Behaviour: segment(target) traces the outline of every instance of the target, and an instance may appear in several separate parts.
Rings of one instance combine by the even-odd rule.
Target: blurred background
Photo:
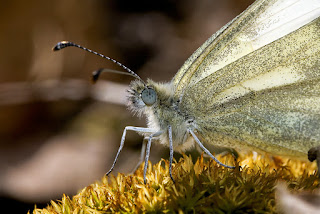
[[[82,188],[99,179],[109,170],[118,148],[124,127],[128,125],[145,126],[145,119],[134,117],[126,108],[126,89],[132,78],[128,76],[113,74],[103,74],[97,84],[90,84],[91,72],[99,68],[122,69],[108,61],[75,48],[69,48],[56,52],[52,52],[52,47],[61,40],[69,40],[80,44],[116,59],[139,74],[143,80],[149,78],[160,82],[170,81],[183,62],[209,37],[221,27],[245,9],[254,0],[174,0],[135,1],[125,0],[88,0],[78,1],[70,0],[42,1],[2,0],[0,8],[0,122],[0,201],[2,208],[7,206],[11,213],[25,213],[33,210],[36,203],[41,209],[51,200],[60,199],[63,193],[71,196]],[[135,133],[128,132],[124,149],[115,168],[114,173],[120,172],[127,173],[132,171],[139,159],[142,137]],[[153,143],[151,150],[151,161],[154,163],[162,157],[167,159],[169,150]]]

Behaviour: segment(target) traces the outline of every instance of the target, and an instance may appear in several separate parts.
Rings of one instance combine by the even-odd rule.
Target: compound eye
[[[141,96],[140,94],[142,100],[145,104],[149,106],[154,104],[156,102],[157,98],[157,93],[151,88],[146,88],[141,92]]]

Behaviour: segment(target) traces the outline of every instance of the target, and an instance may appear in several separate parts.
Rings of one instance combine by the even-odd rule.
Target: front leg
[[[126,133],[127,130],[134,131],[140,133],[152,133],[157,132],[154,130],[149,128],[139,127],[128,126],[124,129],[120,144],[119,148],[113,163],[111,168],[110,169],[106,174],[108,176],[112,171],[113,170],[116,163],[118,159],[120,152],[121,152],[124,145],[124,144]]]
[[[159,131],[150,135],[148,140],[146,152],[145,157],[144,171],[143,176],[145,185],[146,183],[146,174],[147,172],[148,162],[150,154],[151,144],[153,136],[154,137],[156,137],[162,134],[163,132],[161,131]]]
[[[144,160],[145,156],[146,146],[148,139],[148,137],[144,137],[142,145],[140,154],[139,161],[132,172],[132,174],[136,172]]]

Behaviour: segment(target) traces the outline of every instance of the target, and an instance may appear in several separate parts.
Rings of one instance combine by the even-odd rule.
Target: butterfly
[[[147,120],[147,128],[130,126],[125,127],[117,154],[113,164],[107,175],[112,171],[123,147],[127,131],[133,131],[143,134],[147,139],[147,144],[145,150],[145,163],[148,162],[153,138],[157,139],[160,143],[169,147],[170,154],[169,163],[169,170],[170,178],[174,181],[172,173],[173,152],[185,150],[197,144],[202,150],[222,166],[229,168],[235,168],[222,163],[212,155],[204,144],[237,149],[244,149],[297,158],[306,158],[309,149],[320,145],[320,6],[320,0],[257,0],[243,12],[214,34],[189,57],[170,82],[166,83],[158,83],[151,80],[144,81],[135,73],[124,65],[113,59],[71,42],[64,41],[57,44],[53,50],[59,50],[66,47],[74,46],[98,55],[114,62],[127,71],[117,72],[132,75],[136,79],[131,82],[129,92],[129,107],[133,112],[145,115]],[[102,71],[106,71],[102,69],[95,72],[93,76],[96,81]],[[146,183],[147,164],[144,164],[144,182]]]

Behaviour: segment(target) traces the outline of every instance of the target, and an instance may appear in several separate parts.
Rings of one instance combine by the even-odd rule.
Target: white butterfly
[[[202,143],[238,149],[248,149],[267,152],[276,155],[283,155],[298,158],[306,158],[308,149],[320,145],[320,7],[320,0],[258,0],[242,13],[226,25],[210,38],[189,58],[170,82],[165,84],[157,83],[150,80],[145,82],[132,71],[115,60],[70,42],[62,42],[57,44],[55,51],[68,46],[75,46],[94,53],[110,60],[121,66],[137,79],[131,83],[129,93],[129,105],[132,110],[146,116],[148,123],[148,128],[127,126],[123,133],[120,146],[114,162],[108,174],[112,171],[124,144],[126,132],[130,130],[144,134],[148,139],[144,163],[148,162],[152,139],[156,137],[163,144],[170,147],[170,175],[173,181],[172,170],[173,150],[182,151],[195,144],[199,145],[203,150],[220,164],[225,167],[234,168],[220,163]],[[147,163],[144,168],[144,182],[146,180]],[[94,76],[96,79],[103,70],[99,70]]]

